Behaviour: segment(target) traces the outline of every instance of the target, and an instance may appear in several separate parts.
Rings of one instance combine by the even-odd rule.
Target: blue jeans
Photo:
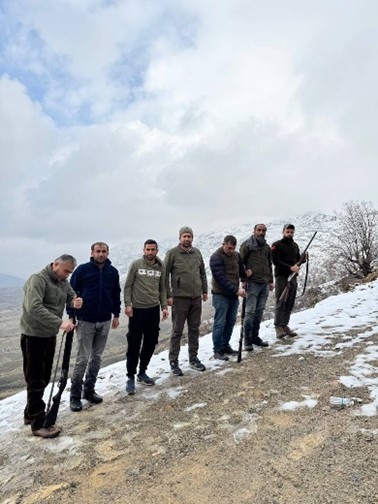
[[[102,354],[105,348],[110,328],[111,321],[99,322],[93,323],[79,320],[76,331],[77,339],[77,357],[71,380],[71,398],[81,398],[84,372],[86,374],[84,384],[84,393],[93,393],[98,373],[100,369]]]
[[[239,301],[237,296],[226,296],[219,294],[212,294],[212,304],[215,310],[212,334],[214,352],[221,352],[228,346],[233,330],[236,321]]]
[[[246,304],[246,309],[244,327],[244,341],[246,345],[250,345],[258,338],[261,321],[269,293],[269,285],[265,283],[249,282],[248,286]]]

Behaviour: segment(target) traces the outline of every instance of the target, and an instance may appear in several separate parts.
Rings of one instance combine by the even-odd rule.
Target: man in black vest
[[[210,259],[210,267],[212,274],[212,304],[215,310],[212,335],[213,341],[214,358],[222,360],[228,360],[228,355],[236,355],[238,352],[232,349],[229,343],[236,320],[239,302],[239,297],[245,297],[245,290],[239,286],[240,280],[245,281],[245,274],[243,265],[239,253],[235,251],[237,242],[236,238],[232,235],[228,235],[224,238],[222,246],[213,253]]]

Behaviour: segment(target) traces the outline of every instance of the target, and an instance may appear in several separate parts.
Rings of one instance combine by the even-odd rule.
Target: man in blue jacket
[[[76,412],[82,409],[81,395],[84,384],[83,398],[93,404],[97,404],[103,401],[102,397],[95,392],[95,384],[101,363],[101,359],[107,340],[110,328],[117,328],[119,324],[119,318],[121,302],[120,297],[120,287],[118,270],[112,266],[108,258],[109,248],[105,242],[96,242],[91,247],[91,255],[90,262],[78,266],[70,280],[72,288],[79,293],[84,302],[83,308],[75,313],[78,321],[77,330],[77,352],[76,363],[73,371],[71,388],[70,405],[71,410]],[[72,319],[74,310],[67,306],[67,312]],[[83,383],[84,373],[86,378]]]
[[[227,235],[223,241],[222,247],[218,248],[212,255],[210,259],[210,267],[212,274],[212,303],[215,310],[212,336],[213,342],[214,358],[222,360],[228,360],[228,355],[236,355],[238,352],[232,349],[229,343],[236,320],[239,303],[239,297],[245,297],[245,290],[239,286],[240,280],[244,281],[246,280],[244,269],[239,253],[235,251],[237,243],[235,236]]]

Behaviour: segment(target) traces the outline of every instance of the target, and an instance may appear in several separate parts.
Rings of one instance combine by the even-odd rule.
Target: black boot
[[[267,347],[270,345],[267,342],[263,341],[260,337],[256,337],[256,338],[252,340],[252,344],[258,346],[263,347]]]
[[[81,411],[83,406],[81,401],[80,398],[71,397],[70,400],[70,407],[71,411],[76,412],[77,412]]]
[[[89,403],[94,404],[98,404],[102,402],[103,400],[103,398],[94,391],[87,391],[86,393],[85,391],[83,396]]]

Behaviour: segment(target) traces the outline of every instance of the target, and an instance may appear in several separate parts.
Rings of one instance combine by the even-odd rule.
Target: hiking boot
[[[137,375],[137,381],[145,385],[150,386],[155,385],[155,381],[151,378],[145,373],[141,373]]]
[[[189,364],[191,368],[196,370],[199,371],[205,371],[206,369],[206,367],[201,362],[198,358],[192,358],[191,360],[190,358]]]
[[[228,345],[223,349],[223,353],[227,355],[238,355],[238,351],[233,349],[232,348],[230,345]]]
[[[57,437],[60,433],[61,429],[56,426],[51,426],[46,428],[42,427],[36,430],[32,430],[32,434],[39,437],[46,438],[53,438]]]
[[[126,392],[128,395],[132,395],[135,394],[136,390],[135,385],[135,381],[134,377],[130,377],[127,379],[126,386]]]
[[[180,367],[179,366],[177,361],[174,361],[170,362],[170,365],[172,373],[176,376],[183,376],[183,373]]]
[[[224,353],[220,351],[214,351],[214,359],[222,360],[224,361],[228,361],[229,359],[229,357]]]
[[[290,337],[294,337],[298,335],[298,333],[290,329],[290,327],[286,325],[286,326],[283,327],[283,331],[284,330],[286,335]]]
[[[245,343],[244,346],[244,350],[249,352],[253,351],[253,344],[251,343]]]
[[[276,337],[280,339],[281,339],[285,337],[286,336],[286,332],[283,327],[277,326],[275,327]]]
[[[94,404],[98,404],[102,402],[103,400],[103,398],[95,392],[93,391],[89,392],[84,392],[84,394],[83,396],[89,403]]]
[[[263,341],[260,337],[258,337],[254,339],[252,343],[257,346],[263,347],[267,347],[269,346],[268,342]]]
[[[26,417],[24,417],[24,425],[31,425],[32,421],[30,418]]]
[[[76,412],[77,412],[81,411],[83,406],[81,400],[78,398],[70,398],[70,407],[71,411]]]

